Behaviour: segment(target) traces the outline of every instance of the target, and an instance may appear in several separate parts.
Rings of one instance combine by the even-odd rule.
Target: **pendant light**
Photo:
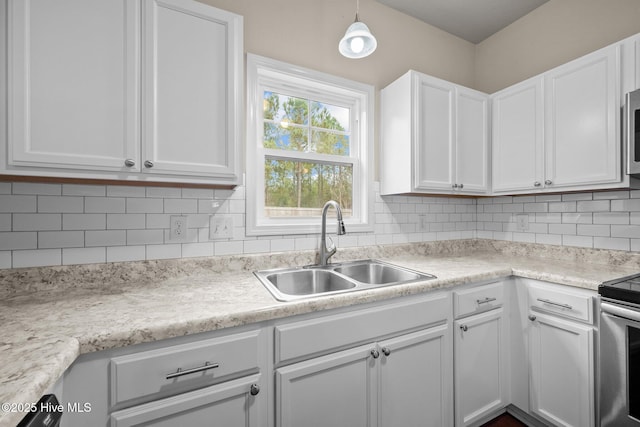
[[[366,57],[375,51],[377,47],[377,40],[371,33],[367,25],[359,21],[359,0],[356,0],[356,10],[355,21],[348,28],[344,36],[339,43],[339,51],[344,57],[355,59]]]

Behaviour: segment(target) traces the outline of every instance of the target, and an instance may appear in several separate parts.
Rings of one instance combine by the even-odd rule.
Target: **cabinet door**
[[[456,142],[455,183],[461,192],[484,193],[488,190],[488,172],[488,96],[482,93],[468,89],[459,87],[456,91]]]
[[[454,101],[455,89],[454,85],[437,79],[422,75],[416,75],[417,105],[417,114],[414,122],[416,127],[415,131],[414,184],[417,189],[424,190],[444,190],[451,191],[454,177],[452,168],[455,155],[454,148]]]
[[[530,387],[531,411],[554,425],[561,426],[588,427],[594,425],[594,401],[593,328],[573,322],[530,311],[529,347],[530,357]]]
[[[261,397],[259,393],[255,396],[251,394],[251,388],[253,384],[259,384],[259,374],[184,394],[119,411],[111,414],[110,421],[111,427],[149,426],[160,427],[217,425],[228,427],[257,427],[266,425],[266,414],[259,412],[257,402]]]
[[[507,406],[507,338],[502,307],[488,312],[459,320],[454,323],[454,354],[456,426],[466,426],[472,424],[492,412]]]
[[[437,427],[453,425],[452,375],[450,329],[446,324],[380,342],[380,375],[378,404],[379,408],[379,427],[419,427],[430,426]]]
[[[376,395],[376,360],[370,355],[375,345],[365,345],[356,348],[313,359],[277,369],[275,373],[276,387],[276,427],[319,427],[334,426],[367,427],[376,426],[375,409]]]
[[[545,75],[545,154],[546,158],[545,187],[552,188],[616,182],[621,180],[620,102],[620,47],[616,45],[601,50],[553,70]]]
[[[149,173],[207,175],[230,181],[237,181],[237,142],[240,118],[238,110],[242,104],[240,82],[242,58],[241,46],[242,34],[241,17],[191,0],[144,0],[144,74],[145,82],[143,100],[145,123],[143,138],[144,146],[143,151],[144,171]]]
[[[137,170],[138,165],[126,168],[125,159],[137,160],[139,156],[139,33],[140,7],[138,2],[125,0],[115,1],[93,0],[9,0],[8,5],[8,166],[38,166],[42,167],[121,171]]]
[[[544,128],[543,83],[542,77],[537,77],[506,89],[492,96],[492,188],[495,193],[523,190],[534,190],[541,187],[544,180],[544,173],[543,132]]]

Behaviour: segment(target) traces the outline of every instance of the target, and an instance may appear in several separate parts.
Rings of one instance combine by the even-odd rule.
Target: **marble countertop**
[[[469,240],[446,243],[421,244],[341,250],[334,261],[367,258],[378,258],[401,266],[436,275],[438,279],[291,302],[276,301],[252,273],[256,270],[286,265],[303,265],[313,263],[314,253],[288,254],[192,260],[178,260],[96,266],[82,266],[0,271],[0,321],[3,326],[0,349],[0,402],[17,403],[34,402],[53,385],[80,354],[317,311],[366,303],[443,288],[513,275],[595,290],[601,282],[631,274],[640,270],[640,256],[625,252],[546,249],[541,245],[505,244],[488,241]],[[0,425],[15,425],[25,414],[0,411]]]

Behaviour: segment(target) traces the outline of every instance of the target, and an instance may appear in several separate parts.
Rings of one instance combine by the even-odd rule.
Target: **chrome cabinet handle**
[[[534,184],[535,187],[540,187],[541,185],[542,184],[538,181],[535,181]]]
[[[546,181],[545,179],[545,185],[551,185],[553,182],[552,181],[547,179]]]
[[[250,388],[250,393],[252,396],[256,396],[260,391],[260,386],[257,384],[252,384]]]
[[[144,165],[147,168],[151,168],[155,165],[154,164],[152,161],[146,160],[145,160]]]
[[[475,301],[478,303],[476,304],[480,305],[495,301],[496,301],[496,298],[492,297],[487,297],[482,300],[479,299]]]
[[[382,352],[385,356],[389,356],[391,354],[391,350],[389,348],[385,347],[382,348]]]
[[[135,165],[135,161],[132,159],[126,159],[124,162],[125,166],[130,167],[134,167]]]
[[[560,303],[554,302],[550,300],[546,299],[538,298],[537,300],[543,303],[548,304],[559,307],[564,308],[570,310],[574,309],[573,308],[571,305],[567,304]]]
[[[380,354],[379,354],[378,350],[374,349],[373,348],[370,353],[373,358],[376,359],[378,358]]]
[[[528,316],[529,320],[534,321],[536,320],[536,316],[531,314],[531,315]]]
[[[216,363],[212,364],[208,362],[204,362],[206,363],[202,366],[197,367],[185,370],[178,368],[176,372],[167,374],[166,377],[167,380],[190,374],[201,372],[211,369],[218,368],[220,364]]]
[[[466,332],[468,330],[468,326],[466,325],[461,325],[460,328],[463,332]]]

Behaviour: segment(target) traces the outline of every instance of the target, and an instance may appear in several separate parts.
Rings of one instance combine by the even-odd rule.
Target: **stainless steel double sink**
[[[310,266],[264,270],[253,273],[278,301],[288,301],[319,296],[330,295],[380,287],[434,279],[436,276],[415,271],[377,260],[367,259],[324,266],[314,265]]]

